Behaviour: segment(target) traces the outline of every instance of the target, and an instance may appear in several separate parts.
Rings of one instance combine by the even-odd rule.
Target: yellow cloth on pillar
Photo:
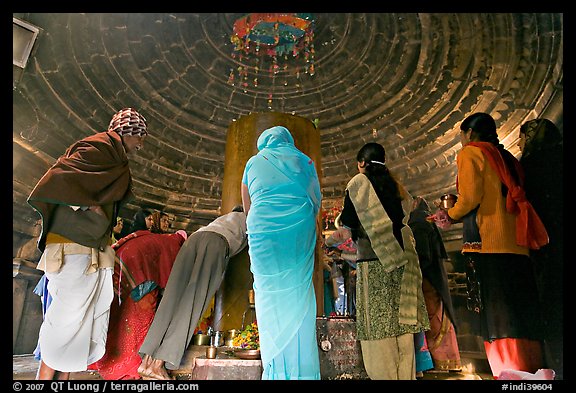
[[[195,330],[202,331],[202,333],[206,334],[207,330],[208,327],[212,326],[213,320],[213,316],[215,300],[215,296],[214,298],[213,296],[208,305],[208,306],[202,315],[197,325]]]

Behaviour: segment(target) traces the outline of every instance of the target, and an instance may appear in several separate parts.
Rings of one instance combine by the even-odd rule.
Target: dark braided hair
[[[403,197],[400,190],[400,186],[385,164],[385,150],[383,146],[377,143],[371,142],[364,145],[357,153],[357,160],[359,163],[364,162],[366,171],[365,174],[371,183],[382,205],[393,223],[393,232],[401,247],[404,248],[401,231],[403,224],[404,212],[402,208],[402,201]]]
[[[472,130],[471,137],[471,141],[489,142],[498,148],[510,172],[517,182],[519,183],[519,175],[516,170],[514,161],[517,159],[512,154],[508,152],[500,142],[497,134],[496,123],[492,116],[486,113],[478,112],[467,117],[461,124],[460,129],[464,131]],[[502,184],[502,191],[503,195],[507,195],[507,187]]]
[[[366,175],[369,178],[381,200],[385,197],[395,197],[401,199],[398,185],[396,180],[389,171],[385,163],[385,150],[383,146],[375,142],[371,142],[364,145],[357,153],[357,162],[365,162]]]

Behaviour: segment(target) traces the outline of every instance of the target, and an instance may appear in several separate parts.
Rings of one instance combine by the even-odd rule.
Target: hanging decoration
[[[270,78],[270,90],[267,96],[268,109],[272,108],[274,86],[289,86],[288,76],[296,76],[298,87],[301,75],[307,74],[312,77],[315,73],[315,66],[314,61],[315,53],[313,40],[315,19],[311,13],[251,13],[235,21],[232,34],[230,38],[233,48],[232,58],[239,64],[236,69],[230,69],[228,83],[247,91],[251,83],[254,88],[260,86],[265,76]]]

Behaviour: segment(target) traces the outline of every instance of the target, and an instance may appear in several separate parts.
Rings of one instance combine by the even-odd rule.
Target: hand
[[[331,248],[326,250],[326,255],[331,256],[329,257],[334,257],[339,258],[341,255],[341,250],[337,248]]]
[[[176,234],[180,235],[180,236],[185,239],[186,241],[188,236],[186,231],[182,230],[178,230],[177,232],[176,230]]]
[[[351,237],[351,232],[348,228],[341,227],[332,233],[332,234],[325,242],[326,246],[330,247],[334,247],[345,242],[347,239]]]
[[[427,220],[430,220],[434,222],[439,228],[444,230],[450,228],[450,227],[453,222],[453,221],[448,214],[446,210],[440,208],[433,214],[427,217]]]

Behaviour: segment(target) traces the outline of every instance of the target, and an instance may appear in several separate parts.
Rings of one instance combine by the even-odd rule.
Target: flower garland
[[[249,325],[238,335],[233,338],[233,346],[244,349],[259,349],[259,335],[257,323],[255,321]]]

